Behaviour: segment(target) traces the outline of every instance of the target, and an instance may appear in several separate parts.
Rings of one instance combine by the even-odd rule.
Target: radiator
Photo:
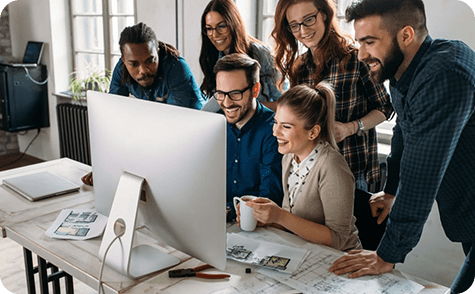
[[[91,165],[90,145],[88,121],[87,108],[86,106],[76,105],[68,103],[57,104],[57,113],[60,147],[60,157],[67,157],[86,164]]]

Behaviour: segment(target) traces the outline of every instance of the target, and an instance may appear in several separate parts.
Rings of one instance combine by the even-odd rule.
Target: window
[[[270,37],[272,31],[274,27],[274,15],[276,6],[279,0],[257,0],[257,7],[258,11],[257,16],[257,35],[256,37],[264,42],[269,43],[273,41]]]
[[[73,37],[74,66],[77,77],[81,78],[93,71],[106,69],[111,71],[120,57],[120,52],[118,43],[121,31],[127,26],[132,26],[135,22],[135,0],[70,0]]]

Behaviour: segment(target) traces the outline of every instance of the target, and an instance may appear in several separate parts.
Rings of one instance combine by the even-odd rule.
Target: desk
[[[79,280],[93,288],[97,288],[100,262],[97,256],[101,242],[101,238],[84,241],[56,240],[46,237],[44,233],[63,208],[94,208],[92,188],[82,186],[79,193],[50,199],[35,203],[28,202],[21,197],[3,187],[0,187],[0,224],[5,236],[52,263]],[[166,271],[154,273],[137,280],[130,279],[106,267],[103,276],[104,288],[106,293],[209,293],[237,285],[257,275],[254,269],[251,274],[246,274],[244,269],[249,266],[232,261],[227,262],[226,272],[232,275],[230,279],[213,281],[196,278],[189,278],[169,279]],[[74,182],[79,183],[80,177],[90,170],[90,167],[68,159],[61,159],[0,173],[0,180],[12,176],[45,170],[58,174]],[[398,275],[415,281],[427,287],[419,293],[425,294],[443,293],[448,289],[445,287],[394,271]],[[185,268],[199,266],[199,261],[169,247],[161,248],[180,258],[182,263],[175,268]],[[286,239],[298,246],[306,242],[296,236],[282,232]],[[140,241],[158,246],[153,240],[142,234],[138,234]],[[228,228],[228,231],[239,230],[235,225]]]

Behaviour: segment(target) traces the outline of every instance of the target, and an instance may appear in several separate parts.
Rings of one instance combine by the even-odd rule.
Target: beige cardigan
[[[327,226],[331,231],[332,236],[331,247],[343,251],[362,248],[355,223],[356,219],[353,215],[354,197],[354,178],[343,156],[326,142],[320,142],[316,147],[318,151],[317,160],[307,176],[301,194],[299,195],[291,212],[300,217]],[[283,203],[282,207],[290,212],[288,184],[289,173],[293,154],[285,154],[282,160],[282,171],[284,195]]]

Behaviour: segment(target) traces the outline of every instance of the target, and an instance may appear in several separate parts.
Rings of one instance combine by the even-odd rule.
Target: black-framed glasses
[[[300,30],[302,25],[309,27],[315,24],[319,11],[318,9],[317,12],[313,15],[311,15],[304,19],[303,22],[299,23],[293,23],[288,25],[287,28],[290,32],[294,33],[298,33]]]
[[[219,101],[224,101],[227,95],[231,101],[238,101],[242,100],[243,96],[243,93],[250,89],[253,85],[249,85],[249,86],[242,90],[235,90],[227,92],[217,90],[214,95],[215,99]]]
[[[211,27],[204,27],[203,29],[203,33],[209,36],[211,36],[213,35],[213,31],[216,30],[219,34],[223,34],[227,32],[228,31],[228,27],[226,23],[224,22],[220,22],[215,28]]]

